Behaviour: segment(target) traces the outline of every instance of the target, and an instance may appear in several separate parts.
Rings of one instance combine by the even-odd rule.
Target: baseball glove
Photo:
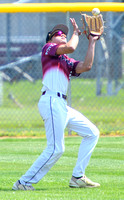
[[[83,25],[82,30],[83,28],[83,33],[86,34],[86,35],[89,40],[89,35],[96,36],[98,36],[98,40],[102,34],[104,30],[104,23],[102,15],[100,14],[96,16],[90,16],[85,14],[81,14],[82,18],[81,20],[82,20]]]

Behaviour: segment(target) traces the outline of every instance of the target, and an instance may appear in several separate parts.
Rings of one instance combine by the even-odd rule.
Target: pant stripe
[[[54,146],[53,151],[49,158],[47,160],[40,168],[34,175],[31,179],[26,182],[27,183],[29,183],[39,172],[47,163],[52,157],[55,151],[55,135],[54,124],[53,115],[51,101],[52,97],[50,97],[50,107],[51,113],[52,127],[53,132]]]

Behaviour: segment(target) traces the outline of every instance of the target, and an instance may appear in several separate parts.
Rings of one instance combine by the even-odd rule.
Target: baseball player
[[[82,137],[82,141],[79,150],[77,162],[75,167],[74,167],[71,179],[69,183],[70,187],[78,188],[83,187],[99,187],[101,184],[93,182],[85,176],[85,170],[87,166],[90,159],[92,153],[97,143],[99,135],[99,131],[96,126],[89,121],[84,115],[79,112],[68,106],[66,101],[67,97],[66,94],[69,81],[71,76],[78,76],[82,73],[90,70],[92,66],[94,57],[95,43],[99,36],[89,36],[89,43],[87,53],[84,61],[77,61],[72,58],[70,58],[66,55],[75,51],[79,42],[79,36],[80,32],[74,18],[70,18],[73,28],[73,33],[71,39],[67,42],[68,27],[62,24],[56,25],[47,35],[46,39],[46,43],[42,50],[42,56],[43,80],[42,94],[38,104],[40,114],[45,124],[46,135],[47,141],[47,147],[29,169],[13,186],[13,190],[34,190],[33,184],[35,184],[41,180],[62,155],[65,149],[64,144],[64,132],[65,126],[76,132]]]

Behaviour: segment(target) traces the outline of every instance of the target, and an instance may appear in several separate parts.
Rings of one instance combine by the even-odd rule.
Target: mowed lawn
[[[124,200],[124,137],[100,137],[97,145],[93,153],[86,171],[86,175],[91,179],[100,183],[101,187],[97,188],[83,189],[85,188],[74,189],[68,187],[69,181],[71,177],[73,168],[76,162],[79,146],[81,142],[81,137],[65,137],[65,151],[63,155],[50,171],[38,184],[34,185],[36,191],[12,191],[12,187],[14,182],[22,176],[30,166],[36,159],[40,154],[46,146],[46,138],[38,138],[34,139],[29,138],[23,139],[1,139],[0,142],[0,200]]]

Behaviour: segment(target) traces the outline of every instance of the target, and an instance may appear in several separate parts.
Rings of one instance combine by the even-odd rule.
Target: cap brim
[[[52,29],[51,34],[52,35],[56,32],[60,30],[66,35],[68,34],[68,27],[67,26],[62,24],[59,24],[57,25]]]

